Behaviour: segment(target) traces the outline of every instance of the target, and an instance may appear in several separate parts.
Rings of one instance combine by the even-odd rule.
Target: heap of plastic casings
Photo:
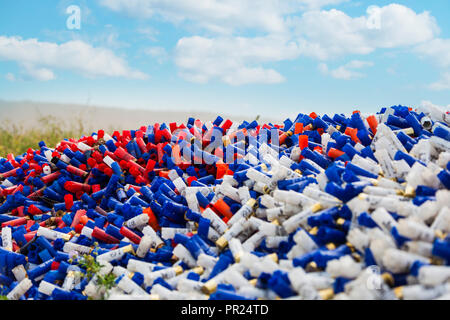
[[[206,123],[190,118],[186,125],[156,124],[133,131],[114,132],[111,136],[101,130],[78,140],[70,139],[62,141],[53,149],[41,142],[37,150],[29,149],[24,155],[0,158],[0,218],[1,228],[0,275],[1,293],[9,299],[209,299],[450,299],[450,142],[449,113],[435,108],[418,111],[402,106],[394,106],[366,118],[357,111],[348,117],[336,113],[333,117],[301,114],[293,121],[286,119],[283,125],[259,124],[255,121],[238,124],[221,118]]]

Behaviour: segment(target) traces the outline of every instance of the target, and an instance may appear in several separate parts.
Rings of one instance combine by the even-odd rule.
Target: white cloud
[[[51,69],[45,68],[36,67],[32,64],[28,63],[23,63],[21,64],[22,68],[22,72],[25,74],[24,78],[25,80],[30,79],[42,81],[48,81],[56,79],[55,75]]]
[[[416,50],[419,54],[427,57],[432,59],[436,63],[440,66],[446,68],[450,67],[450,39],[440,39],[438,38],[418,46]]]
[[[298,12],[308,9],[317,9],[326,5],[337,4],[348,0],[256,0],[173,0],[169,1],[165,0],[100,0],[100,4],[108,8],[113,11],[126,13],[130,16],[147,19],[157,16],[174,23],[193,22],[199,26],[215,32],[224,33],[231,33],[234,29],[253,28],[271,32],[275,32],[286,31],[284,15]]]
[[[273,69],[265,69],[261,67],[257,67],[251,68],[247,67],[243,67],[227,74],[223,76],[223,81],[228,84],[233,85],[240,85],[253,83],[254,84],[260,83],[263,84],[272,84],[284,82],[286,80],[283,76]]]
[[[106,34],[102,35],[100,41],[105,44],[105,46],[109,48],[116,49],[128,47],[130,47],[130,44],[124,41],[119,40],[119,35],[116,31],[110,31]]]
[[[357,31],[365,29],[365,20],[362,18],[353,18],[338,10],[334,9],[328,11],[314,11],[305,13],[302,17],[292,19],[292,25],[295,29],[295,33],[302,48],[302,53],[307,56],[323,60],[339,55],[350,54],[367,54],[373,51],[372,47],[368,45],[363,34]]]
[[[131,69],[125,60],[117,56],[111,51],[107,49],[99,47],[93,47],[89,44],[79,40],[70,41],[60,44],[49,42],[42,42],[36,39],[23,39],[19,37],[10,37],[0,36],[0,60],[14,61],[18,63],[27,74],[31,77],[40,80],[50,80],[56,78],[52,69],[70,70],[81,74],[87,77],[105,76],[108,77],[121,77],[137,79],[144,79],[148,76],[139,71]]]
[[[446,90],[450,90],[450,39],[440,39],[438,38],[418,46],[416,49],[416,52],[423,57],[430,59],[438,66],[442,69],[441,74],[441,79],[429,85],[430,89],[438,91]]]
[[[347,2],[350,0],[299,0],[301,1],[297,1],[298,5],[302,8],[302,7],[310,10],[315,9],[319,9],[326,6],[333,5],[337,5],[341,3]]]
[[[195,36],[180,39],[177,44],[175,61],[177,65],[181,70],[180,74],[189,81],[200,82],[206,82],[212,79],[218,79],[226,83],[233,85],[237,85],[249,83],[278,83],[284,81],[284,77],[276,71],[272,69],[263,68],[262,64],[269,62],[273,62],[293,59],[299,56],[300,49],[295,42],[289,42],[286,38],[275,36],[249,38],[241,37],[229,37],[207,38]]]
[[[411,9],[405,6],[397,4],[390,4],[372,12],[368,17],[369,21],[372,16],[379,14],[379,20],[380,28],[368,32],[367,37],[374,37],[373,41],[373,45],[378,48],[390,48],[414,45],[432,39],[440,30],[435,19],[428,11],[418,14]]]
[[[157,62],[160,64],[164,63],[168,58],[168,54],[165,49],[166,48],[160,47],[150,47],[146,49],[145,48],[145,53],[150,56],[154,58],[156,58]]]
[[[349,68],[358,69],[366,67],[370,67],[374,65],[373,62],[367,61],[354,60],[345,65],[347,66],[345,67]]]
[[[429,88],[436,91],[450,90],[450,73],[448,70],[441,75],[441,79],[429,85]]]
[[[14,82],[16,79],[15,75],[12,73],[8,73],[5,75],[5,79],[6,79],[11,82]]]
[[[159,35],[159,31],[153,28],[149,27],[144,27],[146,28],[138,28],[136,32],[142,35],[146,38],[152,41],[157,41],[157,35]]]
[[[319,71],[324,74],[332,76],[333,78],[345,80],[350,80],[364,77],[365,75],[362,73],[354,70],[360,69],[366,67],[370,67],[374,65],[373,62],[365,61],[354,60],[350,62],[333,70],[329,70],[328,66],[324,63],[319,64]]]
[[[366,15],[354,18],[341,11],[334,9],[327,11],[312,11],[304,13],[301,17],[294,17],[288,23],[294,28],[294,32],[303,48],[303,54],[312,57],[323,60],[327,60],[334,57],[350,54],[357,54],[364,55],[372,52],[379,48],[391,48],[416,45],[431,40],[439,31],[435,19],[427,12],[418,14],[408,7],[396,4],[392,4],[382,7],[370,6]]]
[[[209,31],[208,37],[202,36],[183,37],[179,40],[176,47],[175,61],[181,76],[190,81],[205,82],[215,79],[234,85],[253,82],[264,83],[276,83],[284,81],[284,77],[272,67],[263,64],[294,59],[304,56],[324,61],[341,58],[350,55],[367,55],[381,48],[413,47],[431,41],[440,32],[435,20],[427,11],[419,13],[405,6],[397,4],[390,4],[383,7],[370,6],[363,16],[352,17],[337,9],[321,10],[324,6],[340,4],[346,0],[171,0],[99,0],[102,5],[114,11],[146,19],[158,17],[175,24],[180,24],[193,30],[192,26]],[[333,70],[323,70],[326,65],[322,65],[322,70],[339,79],[352,79],[364,76],[359,70],[363,67],[345,65]],[[238,36],[243,31],[249,29],[257,31],[259,36],[245,37]]]
[[[260,82],[272,83],[282,81],[283,77],[275,70],[263,68],[262,63],[295,59],[302,56],[306,56],[324,61],[352,54],[367,55],[379,48],[391,48],[417,45],[431,40],[439,31],[435,20],[428,12],[418,13],[407,7],[395,4],[382,7],[372,6],[367,9],[367,14],[359,17],[352,17],[341,11],[334,9],[326,11],[313,10],[286,20],[285,27],[288,31],[281,33],[270,33],[266,36],[250,38],[227,36],[220,36],[215,38],[193,37],[179,39],[176,49],[176,64],[180,68],[182,76],[191,81],[206,82],[213,78],[217,78],[228,83],[238,84],[237,75],[249,69],[256,74],[255,68],[259,68],[261,78],[255,77]],[[365,76],[356,70],[370,65],[358,65],[354,64],[345,65],[333,70],[325,69],[326,65],[320,65],[321,71],[339,79],[353,79]],[[253,77],[249,77],[242,81],[247,84]],[[230,74],[236,75],[230,78]],[[268,72],[262,73],[263,69]],[[303,1],[303,5],[308,2]]]

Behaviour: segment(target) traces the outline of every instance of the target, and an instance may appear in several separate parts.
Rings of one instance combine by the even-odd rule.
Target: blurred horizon
[[[287,118],[294,118],[297,114],[275,117],[267,117],[260,114],[256,114],[248,116],[224,112],[212,112],[193,110],[152,110],[140,108],[127,108],[119,106],[110,106],[94,105],[71,103],[62,103],[43,101],[19,100],[17,101],[0,99],[0,112],[1,116],[0,125],[10,122],[14,122],[28,128],[31,127],[39,126],[39,119],[49,117],[58,121],[63,125],[67,125],[73,122],[82,121],[85,128],[88,128],[95,131],[100,129],[113,130],[124,130],[137,129],[141,126],[146,125],[146,126],[164,122],[168,124],[172,122],[182,123],[186,123],[189,117],[202,120],[203,122],[210,121],[214,121],[219,115],[226,119],[241,122],[245,120],[250,122],[259,117],[258,123],[281,123]]]

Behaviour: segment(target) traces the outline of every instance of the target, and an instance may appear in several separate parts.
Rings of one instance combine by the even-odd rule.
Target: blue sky
[[[286,117],[302,112],[349,112],[356,109],[366,112],[376,112],[380,107],[398,104],[418,106],[425,100],[438,105],[450,105],[450,2],[446,0],[412,1],[276,0],[62,0],[27,1],[23,0],[2,0],[0,6],[0,100],[29,100],[152,109],[215,111],[247,116],[261,115]],[[80,7],[81,29],[69,30],[66,23],[69,16],[65,11],[71,4]]]

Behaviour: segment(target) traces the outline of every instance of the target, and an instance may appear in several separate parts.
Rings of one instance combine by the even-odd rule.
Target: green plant
[[[98,276],[98,281],[99,285],[104,287],[106,289],[106,293],[107,292],[112,289],[116,285],[115,280],[116,282],[116,276],[112,273],[110,273],[104,276]]]
[[[104,289],[104,293],[101,299],[106,299],[111,289],[116,286],[115,279],[116,281],[116,277],[114,274],[110,273],[103,275],[100,274],[100,270],[103,266],[97,260],[93,255],[84,254],[79,258],[77,262],[80,267],[86,270],[86,272],[83,276],[90,280],[96,276],[96,284]]]
[[[5,285],[0,285],[0,300],[10,300],[7,297],[7,293],[9,290],[9,288],[4,286]]]
[[[96,275],[98,274],[101,268],[101,266],[99,262],[92,256],[87,254],[84,254],[78,261],[78,265],[84,269],[86,270],[85,277],[87,277],[89,281],[90,280]]]

